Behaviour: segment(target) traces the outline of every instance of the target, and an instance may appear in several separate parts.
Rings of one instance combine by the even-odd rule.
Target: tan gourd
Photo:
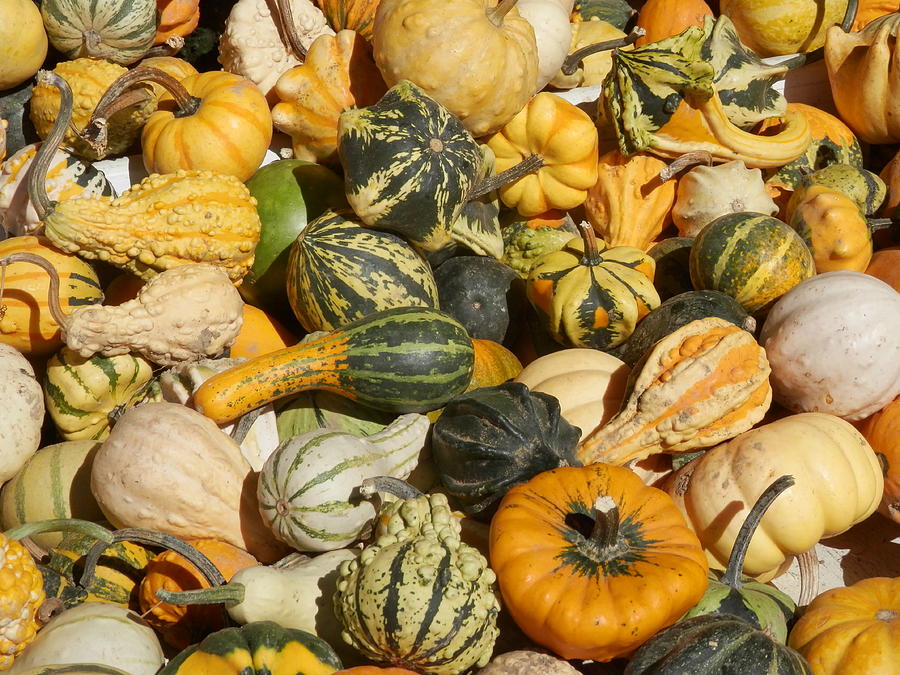
[[[41,432],[45,409],[42,389],[36,377],[32,366],[22,353],[10,345],[0,343],[0,401],[2,401],[2,420],[0,420],[0,482],[4,483],[14,476],[37,450],[40,444]]]

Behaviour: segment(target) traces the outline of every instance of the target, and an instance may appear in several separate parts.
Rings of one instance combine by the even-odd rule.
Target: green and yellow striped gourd
[[[89,358],[82,357],[66,346],[48,360],[46,374],[43,385],[46,407],[53,423],[62,438],[66,440],[93,439],[103,439],[108,436],[111,423],[110,416],[136,404],[145,396],[154,379],[152,364],[139,356],[130,354],[107,357],[96,355]]]
[[[296,317],[306,332],[330,331],[373,313],[397,307],[418,306],[438,308],[438,292],[430,265],[408,244],[397,235],[368,228],[356,221],[352,212],[329,210],[306,226],[292,244],[288,263],[287,286],[288,299]]]

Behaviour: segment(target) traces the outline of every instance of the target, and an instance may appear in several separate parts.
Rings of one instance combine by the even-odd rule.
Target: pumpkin
[[[880,176],[886,185],[888,190],[887,198],[882,207],[882,211],[885,216],[889,216],[900,203],[900,150],[898,150],[889,162],[882,169]]]
[[[569,241],[563,250],[546,254],[532,265],[526,284],[526,295],[545,328],[561,344],[573,347],[609,348],[621,343],[632,333],[638,321],[661,302],[652,282],[654,261],[639,249],[626,246],[607,248],[601,241],[598,246],[591,225],[583,223],[579,227],[583,236]]]
[[[898,655],[897,633],[900,628],[900,578],[875,577],[862,579],[845,588],[835,588],[818,595],[812,602],[792,629],[788,644],[799,651],[809,662],[815,673],[826,675],[855,672],[889,672],[896,667]]]
[[[865,271],[866,274],[873,276],[885,282],[900,293],[900,247],[889,247],[891,248],[882,249],[875,251],[868,266]]]
[[[260,309],[246,302],[243,306],[241,328],[235,340],[229,349],[229,355],[234,358],[252,358],[294,345],[298,340],[295,334],[276,319]]]
[[[321,35],[311,45],[302,65],[295,66],[281,75],[276,82],[273,91],[278,100],[272,109],[272,121],[275,129],[291,136],[294,158],[337,165],[338,121],[341,112],[352,107],[365,107],[376,103],[387,89],[371,56],[371,49],[362,35],[351,30],[342,29],[335,36]],[[332,0],[332,4],[337,5],[347,0]]]
[[[584,203],[588,191],[597,181],[598,140],[596,127],[592,119],[577,106],[550,92],[539,92],[496,133],[488,137],[485,141],[495,155],[495,168],[498,173],[507,170],[532,155],[538,155],[542,160],[541,166],[535,171],[500,187],[499,195],[505,205],[516,209],[520,215],[530,218],[552,209],[567,210]]]
[[[0,343],[0,400],[4,401],[3,412],[3,432],[0,436],[0,481],[7,481],[15,476],[38,449],[41,443],[42,428],[45,415],[42,393],[34,368],[24,354],[8,344]]]
[[[631,246],[645,251],[671,220],[670,212],[675,202],[676,181],[662,181],[659,174],[667,165],[662,160],[648,153],[636,153],[626,157],[618,150],[613,150],[599,158],[597,182],[588,190],[584,206],[585,215],[599,237],[603,239],[609,247]]]
[[[0,317],[0,342],[10,345],[27,355],[40,356],[49,354],[61,347],[63,343],[59,325],[51,312],[48,298],[52,278],[45,271],[27,263],[16,262],[4,265],[0,271],[3,276],[3,288],[0,301],[5,310]],[[0,259],[16,253],[32,253],[48,259],[61,277],[58,289],[60,306],[69,312],[78,307],[101,302],[103,295],[97,275],[89,264],[73,254],[68,254],[54,247],[47,238],[28,235],[9,238],[0,243]]]
[[[161,44],[166,42],[170,37],[175,36],[185,37],[193,32],[199,23],[200,15],[200,0],[155,0],[158,12],[158,22],[155,35],[152,44]]]
[[[880,462],[885,465],[884,478],[884,491],[881,503],[878,508],[881,513],[897,522],[900,522],[900,399],[899,397],[865,420],[860,430],[878,456]]]
[[[628,469],[602,464],[579,468],[565,467],[543,472],[522,485],[511,488],[503,498],[490,527],[490,557],[506,607],[518,625],[530,639],[566,659],[588,659],[604,661],[627,654],[659,630],[671,624],[700,599],[706,587],[707,566],[696,536],[689,530],[669,498],[659,490],[644,485],[638,476]],[[640,602],[635,601],[634,591],[640,592]]]
[[[586,464],[600,461],[615,464],[643,459],[656,452],[677,453],[711,446],[745,431],[761,420],[771,403],[771,388],[768,381],[770,369],[764,351],[748,332],[717,316],[692,321],[670,333],[655,344],[631,376],[626,397],[618,413],[605,424],[596,429],[582,442],[578,452],[579,459]]]
[[[105,59],[125,66],[140,59],[153,44],[156,31],[156,0],[58,0],[47,0],[41,3],[41,15],[51,44],[69,59],[87,57],[93,59]]]
[[[648,0],[641,5],[635,25],[646,32],[636,40],[635,45],[639,47],[678,34],[691,25],[703,26],[705,17],[713,15],[713,11],[704,0],[692,0],[688,3],[681,0]]]
[[[396,414],[379,411],[334,393],[318,390],[309,390],[275,403],[276,423],[280,441],[285,441],[293,437],[315,429],[329,429],[349,432],[357,436],[368,436],[385,428],[396,418]],[[304,340],[308,342],[316,336],[307,336]]]
[[[524,482],[542,471],[578,464],[575,451],[581,431],[561,417],[559,403],[552,395],[532,391],[520,382],[509,382],[462,394],[448,401],[432,429],[431,450],[438,474],[447,494],[461,505],[463,512],[480,520],[489,521],[501,497],[511,486]]]
[[[712,567],[720,569],[725,567],[740,527],[750,507],[769,484],[773,475],[793,475],[795,482],[764,515],[750,542],[743,565],[744,573],[765,582],[785,569],[791,558],[807,551],[820,540],[843,532],[872,514],[881,501],[883,478],[877,457],[862,435],[849,423],[826,413],[802,413],[785,417],[745,432],[705,453],[679,470],[668,490],[703,544]]]
[[[814,0],[720,0],[720,11],[733,21],[743,42],[761,56],[766,57],[812,51],[825,43],[827,29],[843,21],[847,3],[841,0],[825,0],[821,3]]]
[[[840,27],[834,26],[828,29],[825,42],[825,59],[829,81],[837,109],[841,117],[863,141],[870,143],[895,143],[900,141],[900,124],[897,120],[900,87],[894,74],[898,57],[896,44],[900,30],[900,11],[873,20],[858,32],[846,32]]]
[[[628,25],[637,13],[626,0],[575,0],[572,11],[572,19],[574,23],[603,21],[607,22],[621,30],[625,30]]]
[[[872,276],[857,272],[840,270],[817,275],[793,288],[775,304],[763,324],[759,339],[766,351],[772,370],[771,380],[775,401],[794,412],[815,411],[829,413],[851,421],[863,419],[880,409],[900,394],[900,295],[885,283]]]
[[[7,20],[0,32],[0,42],[3,46],[0,56],[0,91],[8,90],[32,78],[44,62],[47,54],[48,41],[38,6],[27,0],[6,0],[3,4],[2,11],[5,17],[15,17],[15,21]]]
[[[500,260],[514,270],[523,279],[527,277],[531,267],[538,258],[545,253],[562,249],[572,237],[579,234],[571,217],[565,212],[553,211],[528,219],[523,218],[513,211],[507,211],[502,226],[502,234],[504,249]]]
[[[688,668],[698,675],[716,675],[722,672],[723,664],[740,663],[739,668],[756,673],[766,672],[775,675],[811,675],[812,671],[804,658],[796,651],[784,645],[763,631],[732,614],[697,616],[677,623],[653,636],[636,651],[624,670],[624,675],[681,675]]]
[[[323,12],[330,26],[337,32],[347,29],[355,32],[367,42],[371,42],[373,30],[375,12],[380,0],[316,0],[316,4]]]
[[[506,0],[498,4],[481,0],[465,0],[449,3],[444,0],[381,0],[376,11],[373,35],[374,59],[389,87],[407,79],[416,84],[461,120],[467,130],[477,137],[496,132],[521,110],[536,91],[538,68],[538,54],[533,27],[514,10],[515,0]]]
[[[296,318],[307,332],[334,330],[376,312],[398,307],[438,307],[438,289],[430,266],[413,248],[397,235],[368,228],[357,221],[354,213],[348,210],[339,212],[328,210],[305,227],[292,243],[288,261],[286,284],[289,302]]]
[[[572,4],[571,0],[517,0],[515,7],[519,14],[532,26],[535,37],[538,59],[538,70],[535,91],[543,90],[559,71],[566,61],[573,32],[570,17]]]
[[[689,263],[691,280],[696,290],[716,290],[732,296],[751,314],[764,313],[789,290],[815,274],[815,262],[811,252],[798,233],[781,220],[760,213],[742,212],[723,215],[710,222],[696,236],[691,248]]]

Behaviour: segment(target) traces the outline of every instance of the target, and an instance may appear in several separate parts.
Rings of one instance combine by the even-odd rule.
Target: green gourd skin
[[[877,212],[887,195],[887,187],[885,183],[878,175],[856,166],[841,163],[827,166],[803,177],[792,195],[787,207],[788,213],[793,212],[795,205],[803,201],[806,189],[815,185],[823,186],[839,192],[851,198],[865,215],[871,216]]]

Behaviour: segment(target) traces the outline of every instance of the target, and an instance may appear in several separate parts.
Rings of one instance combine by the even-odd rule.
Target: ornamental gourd
[[[41,428],[44,415],[44,406],[39,384],[33,367],[23,354],[8,344],[0,343],[0,395],[3,401],[2,424],[3,432],[0,436],[0,481],[5,482],[14,477],[39,448],[41,440]]]
[[[375,12],[380,0],[316,0],[316,4],[323,12],[330,26],[337,32],[347,29],[355,32],[368,42],[371,42],[374,24]]]
[[[0,91],[11,89],[32,78],[43,64],[47,54],[48,41],[46,32],[43,24],[39,6],[26,0],[7,0],[3,5],[4,16],[16,17],[16,21],[5,21],[0,33],[3,49],[0,54]]]
[[[900,398],[893,401],[865,421],[861,430],[866,439],[877,454],[881,463],[886,466],[884,474],[884,494],[878,511],[896,522],[900,522]]]

